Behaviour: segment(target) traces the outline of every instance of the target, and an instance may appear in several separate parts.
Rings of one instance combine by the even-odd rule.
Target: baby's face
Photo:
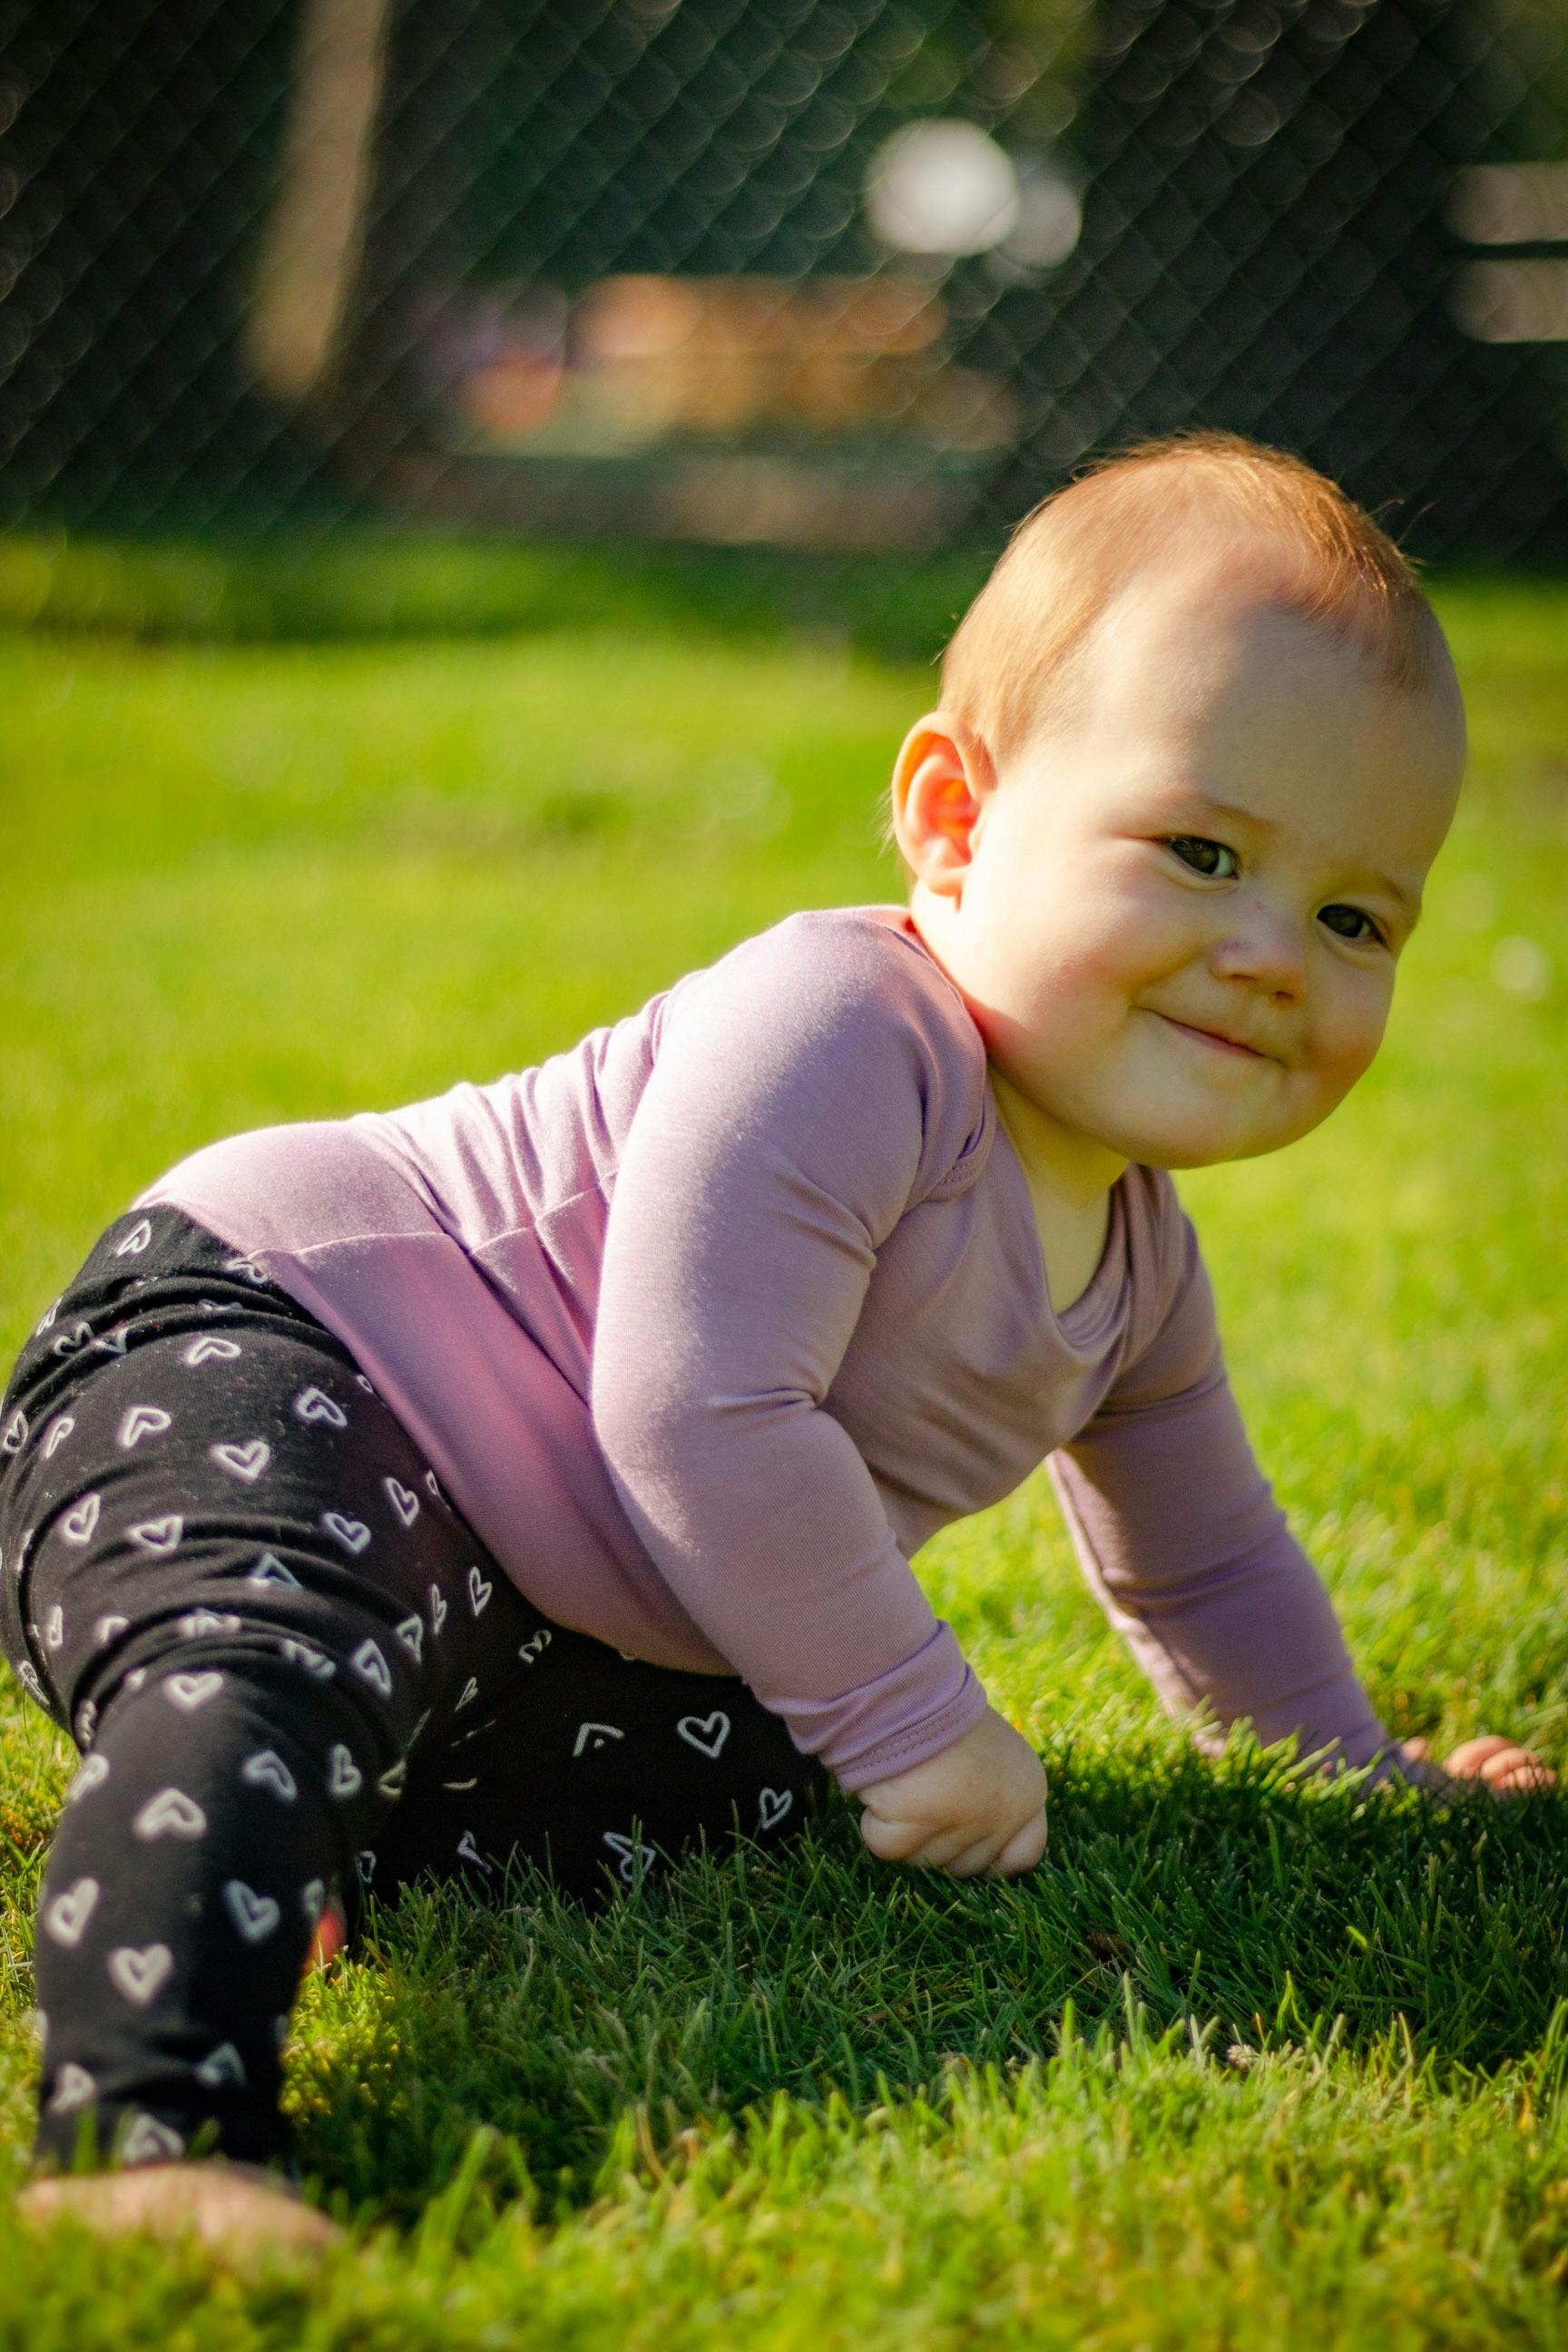
[[[1191,1167],[1271,1151],[1316,1128],[1367,1068],[1384,1034],[1397,958],[1417,915],[1424,879],[1452,817],[1465,751],[1457,688],[1410,697],[1391,693],[1331,635],[1210,575],[1138,584],[1109,614],[1089,653],[1084,687],[1062,730],[1034,742],[999,776],[975,828],[962,898],[950,909],[942,950],[1001,1069],[1054,1123],[1068,1160],[1102,1150],[1160,1167]]]

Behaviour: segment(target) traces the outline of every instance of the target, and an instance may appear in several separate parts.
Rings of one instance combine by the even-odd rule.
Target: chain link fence
[[[991,531],[1097,449],[1183,425],[1226,425],[1303,451],[1433,552],[1553,558],[1568,551],[1568,20],[1562,0],[0,0],[0,477],[5,514],[132,527],[338,511],[500,532],[566,531],[881,549]]]

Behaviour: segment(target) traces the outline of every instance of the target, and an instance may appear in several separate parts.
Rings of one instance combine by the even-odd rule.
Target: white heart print
[[[432,1634],[438,1638],[447,1614],[447,1603],[437,1584],[432,1583],[429,1589]]]
[[[53,1326],[60,1306],[63,1302],[63,1293],[46,1311],[35,1327],[34,1337],[40,1337]]]
[[[240,1767],[240,1779],[249,1785],[268,1790],[281,1801],[290,1803],[296,1800],[298,1793],[296,1780],[284,1760],[272,1749],[263,1749],[249,1756]]]
[[[169,1676],[163,1686],[170,1701],[184,1712],[193,1713],[209,1702],[223,1686],[225,1678],[220,1671],[210,1669],[200,1673],[183,1672]]]
[[[55,2114],[66,2114],[74,2112],[96,2098],[98,2086],[93,2077],[77,2063],[68,2062],[59,2070],[54,2093],[48,2102],[48,2111]]]
[[[314,1877],[301,1888],[300,1897],[301,1907],[309,1924],[314,1927],[326,1906],[327,1892],[324,1881]]]
[[[89,1875],[78,1880],[72,1886],[48,1903],[44,1909],[43,1923],[52,1940],[68,1948],[73,1948],[79,1944],[99,1899],[100,1889],[99,1882]]]
[[[210,1458],[221,1467],[247,1483],[254,1483],[262,1475],[271,1457],[271,1449],[263,1440],[257,1438],[242,1445],[234,1443],[216,1444],[208,1449]]]
[[[185,1639],[195,1639],[216,1634],[226,1634],[240,1631],[243,1620],[233,1612],[219,1612],[203,1605],[178,1620],[178,1631]]]
[[[551,1642],[552,1633],[550,1629],[541,1628],[520,1646],[518,1654],[521,1660],[531,1665],[535,1663]]]
[[[156,1942],[144,1948],[118,1947],[108,1956],[107,1969],[111,1980],[123,1995],[138,2006],[144,2006],[153,1999],[172,1970],[174,1959],[168,1946]]]
[[[444,1500],[439,1485],[433,1470],[426,1469],[424,1475],[424,1483],[433,1500],[441,1504]]]
[[[299,1578],[271,1552],[265,1552],[258,1558],[246,1580],[254,1585],[276,1584],[295,1587],[299,1586]]]
[[[581,1724],[573,1750],[574,1759],[580,1758],[586,1752],[596,1752],[606,1745],[609,1740],[622,1740],[626,1733],[619,1727],[605,1723],[584,1721]]]
[[[47,1646],[57,1651],[63,1646],[65,1636],[65,1624],[62,1607],[57,1603],[51,1610],[46,1624],[44,1637]]]
[[[216,2047],[195,2069],[196,2077],[206,2088],[216,2089],[227,2084],[244,2087],[248,2079],[240,2055],[233,2042],[224,2042]]]
[[[787,1790],[778,1790],[766,1786],[760,1791],[759,1805],[760,1826],[764,1830],[773,1828],[791,1811],[794,1801],[794,1791]]]
[[[243,1351],[237,1343],[220,1335],[210,1334],[196,1339],[184,1353],[182,1360],[186,1367],[195,1369],[210,1360],[232,1360],[240,1357]]]
[[[100,1755],[93,1755],[84,1760],[67,1790],[64,1801],[68,1805],[103,1783],[110,1776],[110,1768],[108,1759]]]
[[[66,1539],[73,1544],[85,1544],[89,1540],[98,1523],[101,1506],[100,1494],[94,1492],[82,1496],[61,1521],[61,1531]]]
[[[184,1519],[180,1515],[172,1514],[131,1527],[127,1531],[128,1539],[144,1553],[159,1557],[171,1553],[178,1548],[184,1533]]]
[[[0,1438],[0,1450],[9,1454],[19,1453],[27,1434],[28,1423],[25,1412],[18,1406],[5,1424],[4,1434]]]
[[[119,1633],[128,1630],[130,1621],[124,1615],[111,1612],[101,1617],[94,1622],[94,1638],[100,1646],[105,1645]]]
[[[484,1579],[477,1564],[469,1567],[468,1573],[468,1590],[471,1611],[476,1618],[482,1613],[489,1600],[493,1590],[492,1582]]]
[[[280,1921],[280,1908],[274,1897],[258,1894],[244,1882],[235,1879],[226,1883],[223,1891],[226,1903],[238,1932],[247,1943],[256,1944],[264,1940],[275,1931]]]
[[[153,1406],[138,1404],[131,1407],[122,1418],[117,1435],[117,1442],[121,1450],[130,1450],[144,1436],[159,1434],[168,1430],[173,1423],[167,1412]]]
[[[652,1869],[657,1858],[653,1850],[626,1835],[613,1832],[605,1832],[602,1840],[619,1858],[619,1876],[629,1885],[633,1881],[637,1865],[639,1862],[645,1870]]]
[[[374,1641],[367,1638],[353,1654],[351,1663],[363,1678],[384,1696],[390,1696],[393,1686],[391,1675],[384,1654]]]
[[[60,1413],[49,1424],[43,1438],[42,1450],[44,1459],[49,1460],[76,1428],[75,1417],[68,1413]]]
[[[206,1828],[206,1817],[201,1806],[183,1790],[172,1787],[164,1789],[147,1801],[135,1815],[132,1824],[134,1834],[143,1842],[152,1842],[165,1835],[186,1840],[200,1839]]]
[[[349,1799],[357,1794],[363,1785],[363,1775],[347,1747],[337,1742],[330,1751],[328,1785],[330,1793],[340,1801]]]
[[[395,1630],[398,1638],[416,1662],[421,1660],[424,1629],[422,1620],[416,1615],[400,1622]]]
[[[371,1542],[371,1531],[365,1524],[335,1511],[322,1514],[320,1525],[352,1554],[357,1556]]]
[[[142,2111],[119,2142],[117,2153],[122,2165],[130,2167],[154,2164],[175,2160],[184,2153],[186,2142],[181,2134],[156,2117]]]
[[[399,1759],[377,1779],[376,1786],[382,1795],[395,1801],[402,1796],[406,1780],[407,1768],[406,1759]]]
[[[411,1527],[418,1516],[420,1507],[417,1496],[394,1476],[385,1476],[383,1481],[384,1489],[397,1517],[405,1528]]]
[[[731,1719],[721,1711],[716,1710],[702,1719],[690,1715],[680,1718],[677,1726],[678,1734],[688,1744],[713,1760],[719,1757],[731,1730]]]
[[[476,1679],[470,1675],[454,1705],[453,1713],[462,1711],[476,1699],[479,1694],[479,1686]]]
[[[318,1386],[311,1385],[300,1391],[294,1400],[293,1410],[297,1417],[304,1423],[321,1423],[342,1430],[347,1423],[347,1415],[342,1407]]]
[[[118,1257],[140,1255],[148,1247],[153,1234],[150,1221],[143,1216],[116,1247],[114,1255]]]
[[[336,1673],[335,1662],[310,1644],[289,1636],[280,1643],[280,1654],[290,1663],[300,1665],[304,1671],[319,1680],[331,1678]]]

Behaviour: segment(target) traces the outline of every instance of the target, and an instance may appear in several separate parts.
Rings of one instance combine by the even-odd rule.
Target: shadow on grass
[[[1415,1797],[1300,1783],[1256,1753],[1215,1767],[1163,1751],[1117,1760],[1053,1759],[1053,1849],[1042,1870],[1010,1885],[885,1871],[862,1853],[848,1809],[782,1854],[698,1857],[589,1916],[523,1869],[490,1906],[451,1888],[419,1889],[369,1919],[365,1965],[343,1968],[306,2001],[292,2092],[306,2168],[385,2212],[410,2212],[455,2176],[479,2126],[492,2127],[503,2189],[526,2170],[551,2206],[588,2196],[629,2120],[650,2165],[695,2127],[783,2092],[815,2101],[835,2089],[856,2110],[936,2086],[952,2061],[1009,2068],[1054,2052],[1068,2001],[1081,2029],[1120,2032],[1140,2007],[1155,2029],[1189,2021],[1220,2048],[1321,2045],[1369,2053],[1396,2032],[1442,2074],[1492,2067],[1538,2048],[1568,1984],[1563,1893],[1568,1853],[1568,1807],[1556,1798],[1434,1806]]]

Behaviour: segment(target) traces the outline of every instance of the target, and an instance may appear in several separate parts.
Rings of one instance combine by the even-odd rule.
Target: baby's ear
[[[918,720],[909,732],[895,762],[891,787],[893,835],[906,864],[918,881],[938,895],[957,895],[973,856],[973,833],[994,782],[990,761],[979,738],[963,721],[938,710]]]

